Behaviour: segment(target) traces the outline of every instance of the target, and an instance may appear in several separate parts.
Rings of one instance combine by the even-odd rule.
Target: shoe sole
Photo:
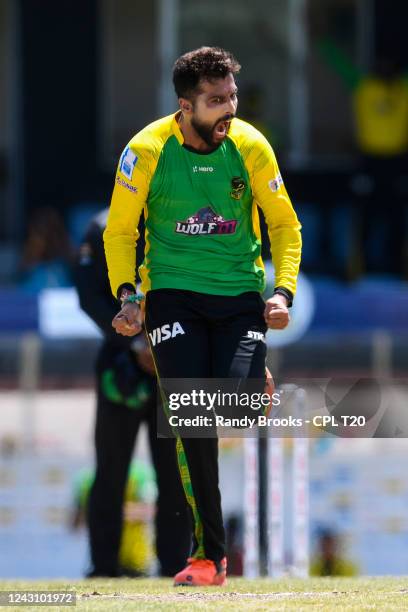
[[[174,582],[173,585],[175,587],[181,586],[192,587],[203,587],[220,586],[224,586],[227,584],[227,580],[225,576],[220,582],[215,582],[215,581],[210,584],[206,583],[207,584],[200,584],[192,581],[184,582]]]

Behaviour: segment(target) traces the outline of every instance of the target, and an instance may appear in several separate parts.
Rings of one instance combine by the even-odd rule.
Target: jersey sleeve
[[[253,195],[256,202],[263,212],[268,229],[268,233],[270,241],[272,259],[275,270],[275,286],[285,288],[295,294],[300,262],[302,241],[301,236],[301,226],[292,205],[283,182],[274,152],[266,139],[259,135],[251,155],[249,170]]]
[[[132,142],[125,148],[119,160],[106,228],[104,232],[104,245],[109,278],[112,293],[116,298],[119,287],[124,284],[130,284],[136,287],[136,244],[139,237],[138,226],[139,220],[147,199],[152,171],[152,156],[146,143],[140,144]]]

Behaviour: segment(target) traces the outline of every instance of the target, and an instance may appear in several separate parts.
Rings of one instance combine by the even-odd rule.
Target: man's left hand
[[[268,328],[280,330],[286,328],[290,320],[286,297],[280,294],[276,294],[267,300],[264,315],[265,320]]]

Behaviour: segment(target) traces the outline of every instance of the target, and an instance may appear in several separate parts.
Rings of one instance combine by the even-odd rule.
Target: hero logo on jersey
[[[280,173],[276,177],[268,182],[269,188],[270,188],[272,192],[277,192],[283,184],[283,180]]]
[[[210,166],[196,166],[196,165],[192,167],[194,173],[201,172],[207,172],[211,173],[214,171],[214,167]]]
[[[138,159],[137,155],[128,147],[124,151],[120,163],[120,172],[130,180],[132,179],[133,171]]]
[[[234,219],[232,220],[225,220],[222,216],[215,213],[210,206],[208,206],[199,210],[197,213],[187,219],[187,221],[182,221],[176,222],[175,232],[180,233],[194,235],[222,235],[235,233],[236,228],[238,221]]]

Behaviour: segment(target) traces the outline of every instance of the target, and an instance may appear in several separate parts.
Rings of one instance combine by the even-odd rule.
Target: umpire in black
[[[99,352],[96,365],[97,387],[97,405],[95,435],[96,459],[96,474],[89,501],[88,521],[92,567],[89,576],[122,576],[125,570],[119,566],[119,552],[122,528],[123,503],[128,471],[138,430],[143,421],[147,423],[152,460],[157,476],[158,496],[155,522],[156,538],[156,550],[162,576],[172,576],[183,568],[191,547],[191,526],[190,517],[177,466],[175,438],[157,438],[156,415],[156,379],[149,350],[143,338],[136,339],[118,334],[112,327],[112,320],[117,313],[118,305],[112,295],[109,283],[102,238],[108,212],[107,208],[92,220],[80,249],[75,269],[75,280],[82,309],[90,316],[103,332],[104,340]]]

